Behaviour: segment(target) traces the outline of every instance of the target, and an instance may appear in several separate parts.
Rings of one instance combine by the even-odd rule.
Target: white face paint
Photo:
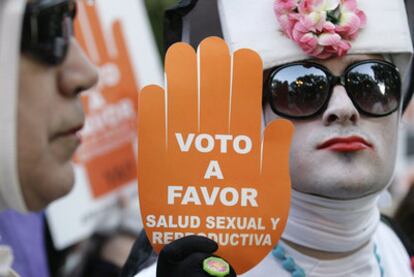
[[[293,120],[295,130],[290,153],[290,171],[292,187],[298,191],[337,199],[352,199],[371,194],[383,189],[390,182],[394,169],[396,157],[399,122],[399,111],[388,116],[376,118],[360,114],[349,98],[344,87],[336,85],[326,111],[314,118],[306,120]],[[321,144],[331,139],[357,137],[364,139],[372,146],[359,151],[342,152],[336,151],[331,148],[320,148]],[[378,56],[354,55],[317,62],[325,66],[335,75],[340,75],[350,63],[371,58],[378,58]],[[265,104],[264,111],[266,124],[279,116],[274,114],[269,105]]]

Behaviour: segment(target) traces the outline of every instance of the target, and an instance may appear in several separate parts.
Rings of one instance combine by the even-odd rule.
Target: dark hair
[[[399,225],[403,231],[407,236],[413,245],[414,241],[414,185],[412,185],[410,189],[398,208],[395,214],[394,219]]]

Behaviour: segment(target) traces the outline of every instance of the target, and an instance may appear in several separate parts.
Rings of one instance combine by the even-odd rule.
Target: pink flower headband
[[[366,23],[366,17],[364,12],[358,9],[356,0],[275,0],[274,5],[274,11],[284,34],[299,45],[307,55],[322,59],[326,59],[333,56],[344,56],[351,47],[350,41],[356,38],[358,32]]]

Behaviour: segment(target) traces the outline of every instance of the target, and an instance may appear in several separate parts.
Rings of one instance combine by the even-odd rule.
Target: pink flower
[[[282,29],[286,35],[291,39],[293,27],[297,20],[298,19],[297,14],[294,13],[294,9],[297,7],[298,3],[301,0],[278,0],[280,1],[275,1],[274,4],[273,8],[279,23]]]
[[[291,17],[289,14],[283,14],[278,17],[279,23],[282,29],[289,38],[292,38],[292,32],[294,24],[298,21],[297,20],[292,18]]]
[[[280,1],[275,1],[274,4],[273,8],[277,16],[280,15],[284,15],[290,13],[296,8],[299,1],[300,0],[278,0]]]
[[[313,12],[325,12],[330,10],[334,10],[339,4],[340,0],[303,0],[298,4],[298,9],[299,13],[303,14],[307,14]]]
[[[310,14],[302,16],[300,20],[303,25],[309,30],[315,32],[320,32],[323,28],[326,22],[326,13],[322,12],[311,12]]]
[[[343,0],[343,4],[340,9],[341,14],[338,25],[337,24],[336,30],[344,39],[351,40],[355,39],[360,28],[364,27],[366,24],[366,18],[365,13],[358,9],[355,0]]]
[[[351,46],[349,42],[345,40],[343,40],[339,34],[333,33],[323,33],[318,36],[318,44],[324,47],[324,52],[327,53],[333,54],[337,53],[337,56],[341,56],[345,55],[350,48]]]
[[[356,38],[358,32],[366,23],[366,17],[363,11],[358,10],[356,0],[276,0],[274,4],[274,10],[282,30],[287,36],[299,45],[306,54],[322,59],[325,59],[334,56],[344,56],[351,47],[350,41]]]

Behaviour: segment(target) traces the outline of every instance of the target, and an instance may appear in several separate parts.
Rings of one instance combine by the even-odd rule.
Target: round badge
[[[203,260],[203,270],[210,274],[212,276],[223,277],[229,274],[230,272],[230,267],[228,263],[222,259],[217,257],[210,257]]]

